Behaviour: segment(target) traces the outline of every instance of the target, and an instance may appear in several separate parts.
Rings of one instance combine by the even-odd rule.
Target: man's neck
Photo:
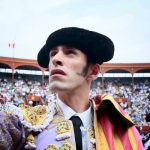
[[[81,113],[88,109],[90,105],[89,98],[89,93],[87,92],[76,92],[78,93],[74,92],[68,92],[70,93],[64,92],[66,93],[62,92],[64,93],[59,93],[58,96],[60,99],[61,100],[67,105],[75,111],[75,112],[80,113]]]

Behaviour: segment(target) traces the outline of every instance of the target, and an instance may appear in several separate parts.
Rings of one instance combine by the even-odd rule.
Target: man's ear
[[[98,76],[98,75],[100,72],[100,65],[98,64],[92,64],[92,66],[91,64],[89,68],[88,79],[90,79],[95,80]]]

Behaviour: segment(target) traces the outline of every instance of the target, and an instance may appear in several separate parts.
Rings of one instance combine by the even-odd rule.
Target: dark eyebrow
[[[68,49],[76,49],[74,47],[70,46],[64,46]]]
[[[56,50],[56,48],[57,46],[53,47],[50,49],[50,51],[55,50]]]

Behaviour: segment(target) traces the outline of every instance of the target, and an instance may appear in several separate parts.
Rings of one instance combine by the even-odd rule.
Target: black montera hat
[[[64,45],[76,48],[80,50],[87,55],[88,59],[90,63],[97,63],[101,64],[104,62],[106,62],[112,59],[114,54],[114,45],[112,41],[106,36],[96,32],[76,27],[66,27],[68,28],[63,28],[56,31],[51,34],[50,35],[47,40],[46,43],[41,49],[38,54],[37,59],[38,62],[41,67],[47,68],[49,63],[49,53],[53,47],[61,45]]]

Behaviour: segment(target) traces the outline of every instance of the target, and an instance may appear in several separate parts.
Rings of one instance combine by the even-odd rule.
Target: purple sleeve
[[[0,149],[4,150],[13,149],[17,149],[17,148],[20,144],[22,142],[23,134],[22,126],[17,116],[11,115],[12,114],[7,114],[3,112],[0,111]]]

